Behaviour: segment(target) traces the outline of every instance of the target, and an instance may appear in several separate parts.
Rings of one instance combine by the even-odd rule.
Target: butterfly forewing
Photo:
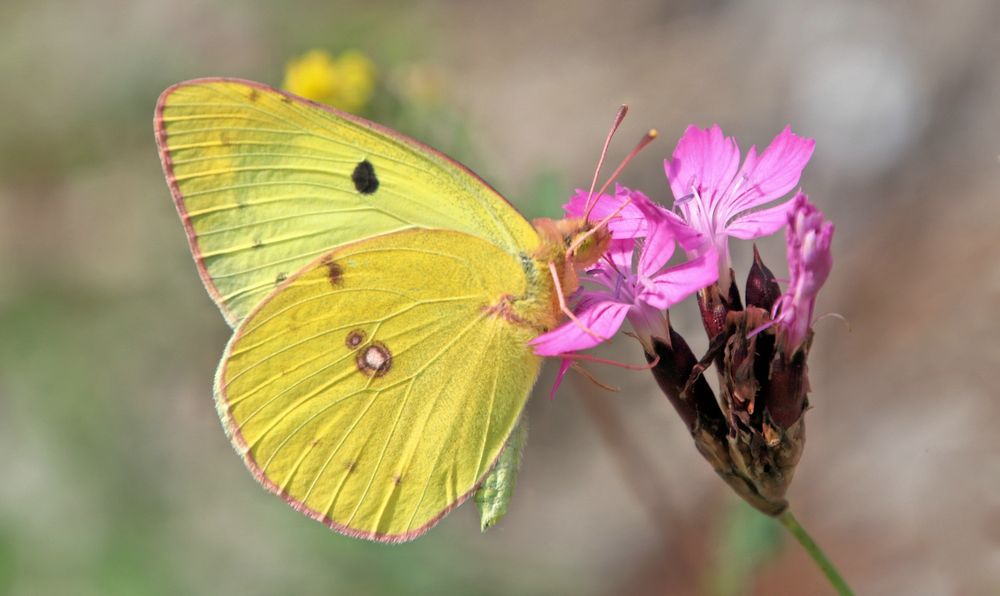
[[[157,104],[155,126],[163,165],[206,287],[234,327],[258,302],[286,278],[333,247],[381,233],[412,227],[450,228],[481,237],[512,255],[531,251],[539,242],[532,226],[484,182],[448,158],[404,136],[364,120],[252,82],[224,79],[210,79],[184,82],[165,91]]]

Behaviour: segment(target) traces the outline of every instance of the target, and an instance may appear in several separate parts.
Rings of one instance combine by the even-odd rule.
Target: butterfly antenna
[[[597,193],[599,197],[617,177],[635,156],[658,136],[658,132],[654,129],[650,129],[640,140],[635,147],[624,159]],[[611,219],[619,214],[627,205],[631,203],[631,199],[627,199],[612,213],[603,219],[585,233],[576,238],[567,251],[568,255],[572,256],[577,248],[588,238],[610,222]],[[592,210],[596,203],[589,204],[590,200],[588,196],[588,206],[584,216],[584,221],[588,221]]]
[[[655,129],[650,129],[640,140],[630,153],[625,157],[609,178],[596,193],[599,196],[604,193],[611,184],[637,154],[657,138],[659,132]],[[588,200],[588,209],[585,215],[585,221],[587,220],[594,205],[590,205]]]
[[[628,105],[622,104],[617,112],[602,149],[594,174],[585,205],[585,221],[591,210],[591,201],[593,197],[595,187],[611,141],[613,137],[627,113],[628,109]]]

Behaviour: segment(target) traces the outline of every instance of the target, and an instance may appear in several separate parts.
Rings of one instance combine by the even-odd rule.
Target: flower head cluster
[[[816,297],[832,268],[831,245],[833,226],[799,191],[793,199],[775,204],[797,185],[815,143],[784,129],[760,155],[752,147],[741,164],[739,147],[716,126],[704,129],[689,126],[664,167],[675,198],[672,211],[654,203],[641,193],[618,185],[613,193],[593,197],[579,190],[565,207],[566,214],[606,224],[612,240],[604,256],[583,273],[571,320],[531,342],[537,354],[563,358],[556,387],[568,368],[572,353],[593,347],[614,335],[627,319],[642,345],[656,381],[685,422],[701,452],[735,491],[758,509],[776,516],[787,506],[784,496],[804,444],[803,415],[808,405],[807,359]],[[754,239],[777,232],[787,226],[789,283],[784,293],[757,253],[747,283],[745,307],[732,278],[728,246],[729,238]],[[696,357],[682,336],[670,327],[665,311],[696,292],[710,346],[707,355]],[[705,366],[714,365],[720,378],[717,395],[702,376]],[[678,244],[686,254],[686,260],[669,265]]]
[[[796,217],[793,227],[816,226],[816,208],[807,215],[796,215],[799,198],[773,206],[766,206],[789,192],[797,183],[814,147],[814,141],[795,135],[787,126],[759,156],[752,146],[740,167],[740,152],[734,138],[724,136],[718,124],[706,129],[689,126],[664,167],[675,198],[673,212],[655,204],[641,192],[617,185],[614,193],[595,196],[579,189],[564,207],[567,216],[578,217],[588,214],[591,222],[607,221],[612,240],[609,250],[584,276],[584,286],[576,296],[575,321],[570,321],[532,341],[536,354],[554,357],[593,347],[612,336],[628,318],[648,354],[652,351],[650,337],[668,337],[663,311],[720,279],[731,280],[727,238],[753,239],[776,232]],[[796,295],[782,298],[780,323],[796,327],[788,336],[794,341],[802,337],[801,327],[808,328],[813,307],[802,303],[812,286],[804,270],[802,274],[792,273],[793,286],[799,286]],[[820,258],[812,252],[813,241],[801,237],[794,256],[789,248],[789,263],[813,262]],[[688,256],[688,261],[667,268],[678,243]]]
[[[290,61],[286,66],[283,86],[286,90],[311,100],[327,104],[333,107],[354,113],[360,112],[368,105],[375,88],[375,66],[366,55],[356,50],[348,50],[335,57],[323,50],[314,49]]]

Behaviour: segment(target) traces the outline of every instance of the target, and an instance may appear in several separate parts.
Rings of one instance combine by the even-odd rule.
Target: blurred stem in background
[[[684,523],[682,513],[670,505],[667,497],[666,483],[655,471],[653,463],[628,427],[619,410],[618,402],[598,392],[593,384],[573,377],[573,389],[596,428],[599,436],[612,458],[626,486],[643,509],[668,553],[662,563],[663,577],[669,576],[669,588],[671,592],[693,589],[698,583],[698,579],[704,566],[700,542],[690,540],[692,527]]]
[[[751,593],[755,578],[761,570],[778,556],[784,546],[783,534],[772,520],[741,501],[733,501],[716,540],[717,549],[705,580],[707,592],[716,596],[740,596]],[[843,596],[853,594],[849,586],[823,552],[789,511],[788,509],[776,519],[792,534],[821,570],[837,593]]]
[[[722,515],[721,525],[713,539],[715,551],[704,578],[706,593],[716,596],[743,596],[751,593],[756,578],[760,571],[780,554],[784,546],[783,534],[778,526],[743,501],[730,498],[727,502],[727,511]]]

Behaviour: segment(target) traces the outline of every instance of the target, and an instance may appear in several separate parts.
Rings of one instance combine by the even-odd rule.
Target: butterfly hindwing
[[[494,462],[517,421],[538,372],[539,360],[526,345],[535,332],[498,315],[495,304],[531,290],[520,261],[484,239],[449,230],[409,230],[368,238],[333,250],[292,276],[245,318],[228,346],[216,380],[216,401],[232,441],[258,480],[303,512],[346,534],[384,541],[403,541],[420,535],[473,491]]]
[[[482,180],[445,156],[409,138],[362,119],[253,82],[230,79],[204,79],[182,83],[164,91],[156,107],[155,126],[162,162],[204,283],[231,325],[235,325],[265,296],[291,274],[333,247],[369,236],[411,227],[454,229],[478,236],[514,255],[534,248],[539,240],[531,225]]]

